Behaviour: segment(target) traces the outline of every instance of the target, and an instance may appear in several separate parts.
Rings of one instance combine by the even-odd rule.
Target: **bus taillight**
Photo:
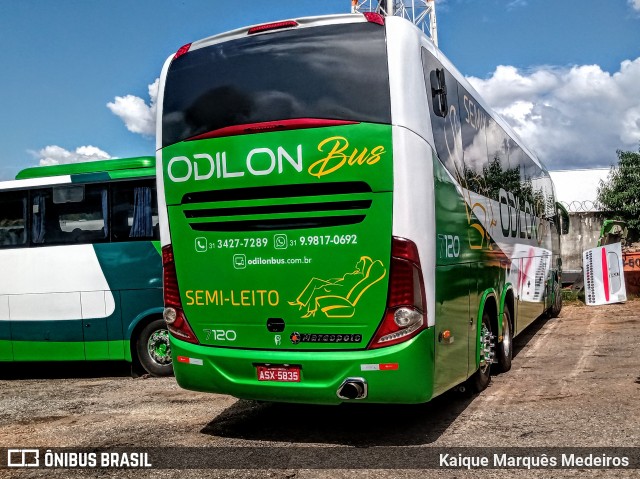
[[[250,35],[264,32],[272,30],[277,30],[286,28],[290,28],[299,26],[297,22],[292,20],[290,21],[284,21],[271,23],[255,26],[249,29],[247,34]]]
[[[192,44],[193,43],[189,43],[184,45],[178,49],[174,56],[174,60],[182,56],[188,52]]]
[[[378,13],[372,12],[365,12],[363,15],[369,23],[373,23],[384,26],[385,25],[385,21],[384,16]]]
[[[163,282],[164,302],[165,308],[163,314],[164,319],[171,334],[181,340],[195,344],[200,344],[184,315],[181,302],[177,279],[174,256],[171,244],[162,248],[163,272]]]
[[[407,239],[394,237],[392,244],[392,257],[391,261],[388,299],[385,315],[369,347],[376,348],[393,345],[407,340],[418,334],[426,326],[426,301],[419,256],[415,243]]]

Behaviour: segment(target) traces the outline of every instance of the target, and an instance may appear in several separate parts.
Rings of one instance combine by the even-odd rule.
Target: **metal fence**
[[[561,201],[560,203],[570,212],[578,213],[579,212],[594,212],[601,211],[596,202],[589,200],[582,201],[570,201],[572,202]]]

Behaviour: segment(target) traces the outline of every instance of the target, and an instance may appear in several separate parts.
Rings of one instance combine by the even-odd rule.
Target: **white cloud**
[[[505,118],[528,145],[537,152],[548,167],[557,169],[582,167],[607,166],[616,162],[615,150],[622,149],[637,151],[640,140],[640,58],[632,61],[624,61],[619,71],[613,74],[604,71],[597,65],[574,66],[570,68],[540,67],[528,72],[523,72],[512,66],[499,66],[488,79],[469,78],[469,80],[493,108]]]
[[[56,145],[49,145],[37,152],[32,153],[39,159],[40,166],[47,166],[73,163],[91,161],[110,159],[112,158],[108,153],[94,146],[80,146],[73,152]]]
[[[119,96],[115,97],[114,101],[107,104],[107,106],[112,112],[123,120],[126,126],[129,131],[147,136],[155,136],[156,108],[156,104],[158,92],[159,79],[156,79],[152,84],[148,85],[149,96],[150,100],[148,105],[142,98],[133,95]]]
[[[513,9],[519,7],[523,7],[528,5],[528,1],[526,0],[513,0],[507,4],[507,9]]]
[[[640,0],[628,0],[628,2],[632,8],[638,11],[640,11]]]

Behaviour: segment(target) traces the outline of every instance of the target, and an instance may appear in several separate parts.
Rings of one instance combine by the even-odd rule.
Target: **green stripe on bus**
[[[130,344],[129,340],[113,340],[115,341],[71,342],[27,341],[13,341],[13,354],[15,359],[19,361],[73,361],[94,360],[124,360],[131,361]],[[3,340],[0,344],[0,351],[11,347],[11,341]]]
[[[104,172],[98,172],[94,173],[77,174],[71,175],[71,182],[76,184],[89,183],[100,183],[109,181],[110,177],[108,173]]]
[[[58,165],[34,167],[28,168],[21,171],[16,175],[16,179],[40,178],[47,177],[65,175],[78,175],[103,171],[112,173],[124,170],[128,170],[126,177],[134,176],[131,170],[139,170],[144,171],[144,176],[155,176],[155,157],[150,156],[133,158],[106,160],[87,162]]]

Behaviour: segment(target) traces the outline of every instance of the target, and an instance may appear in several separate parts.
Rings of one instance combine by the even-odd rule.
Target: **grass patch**
[[[563,289],[562,291],[563,303],[580,303],[584,304],[584,291],[577,291],[570,289]]]

